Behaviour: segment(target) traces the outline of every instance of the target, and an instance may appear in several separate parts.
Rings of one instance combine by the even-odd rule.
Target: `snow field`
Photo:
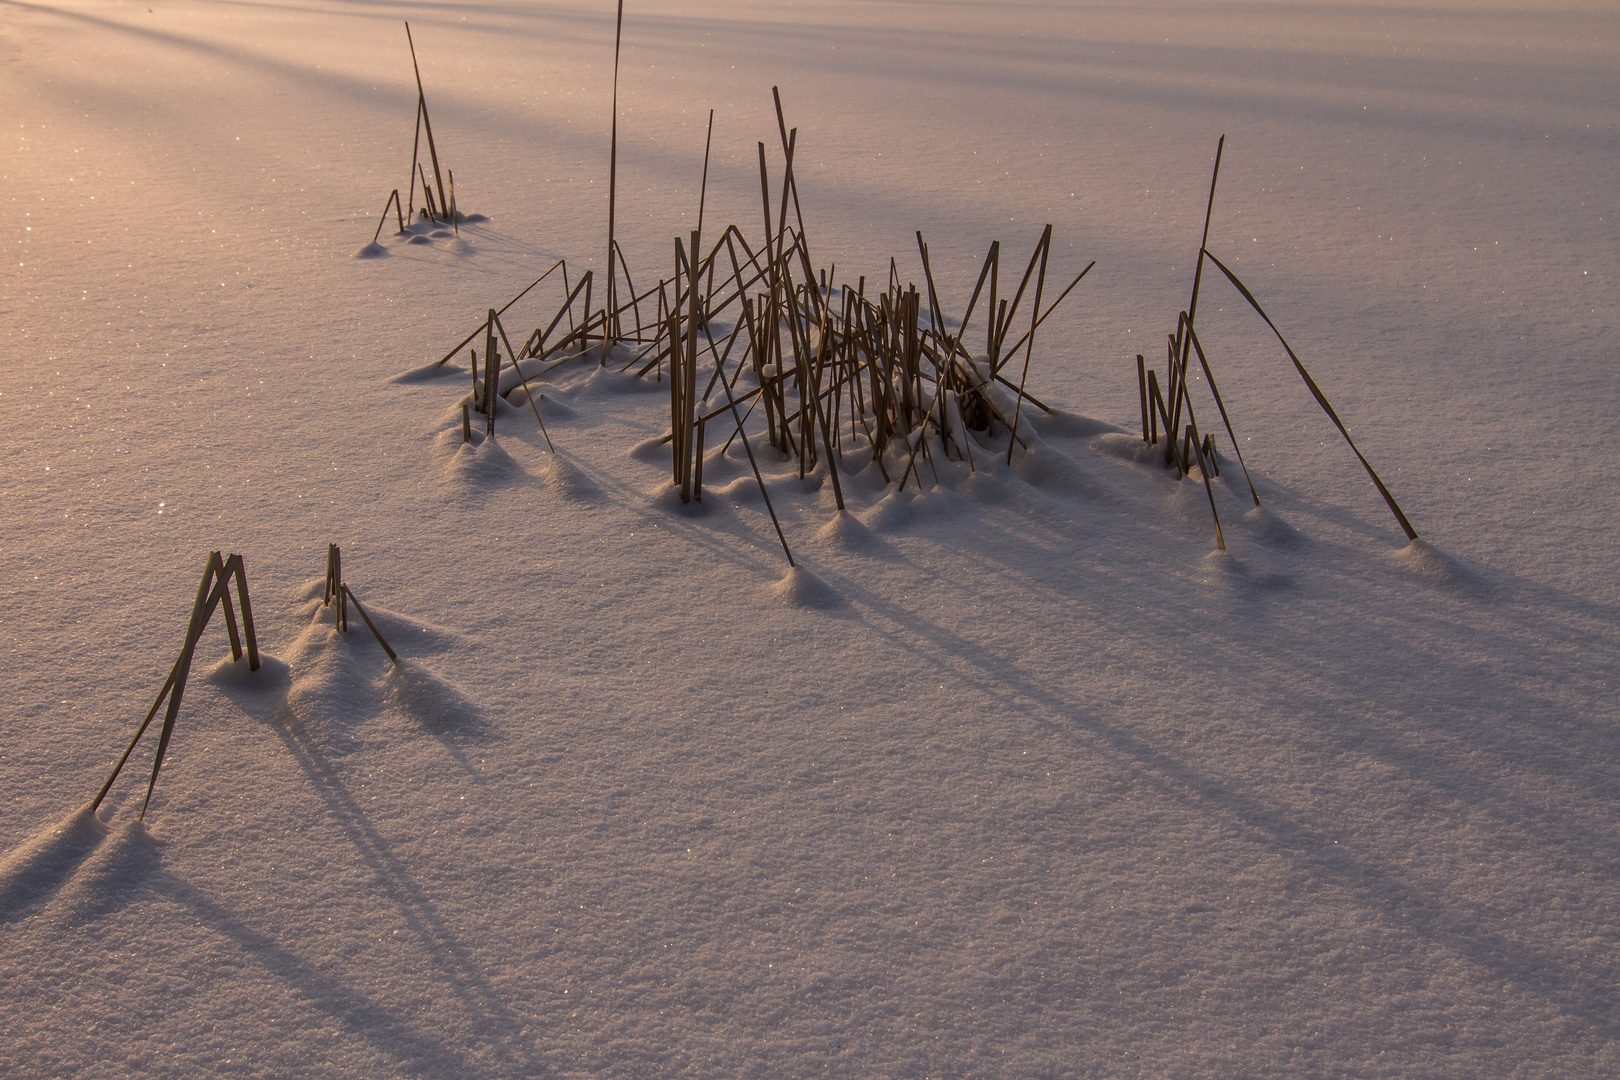
[[[460,445],[461,374],[400,383],[559,255],[588,266],[603,233],[610,12],[604,4],[411,9],[440,146],[485,224],[355,261],[404,162],[413,90],[395,9],[74,3],[14,10],[0,37],[16,150],[3,168],[17,265],[5,280],[0,378],[5,723],[0,758],[0,1067],[9,1075],[645,1076],[1598,1075],[1616,1070],[1615,490],[1601,449],[1615,432],[1613,199],[1616,20],[1608,11],[995,5],[666,6],[627,11],[621,126],[621,236],[639,283],[691,223],[706,109],[718,109],[708,219],[755,221],[754,140],[774,138],[773,82],[800,128],[800,185],[817,258],[877,279],[925,233],[947,308],[964,298],[990,238],[1019,250],[1054,221],[1054,276],[1099,264],[1038,338],[1031,388],[1061,408],[1012,467],[946,468],[923,494],[887,492],[869,467],[846,476],[847,517],[788,463],[760,458],[800,572],[789,573],[744,458],[711,456],[700,511],[667,496],[666,390],[578,365],[534,382],[558,454],[548,455],[526,404],[500,416],[495,442]],[[1229,136],[1211,246],[1258,292],[1426,539],[1412,548],[1253,317],[1208,282],[1199,320],[1265,507],[1255,512],[1234,470],[1213,483],[1231,552],[1215,557],[1203,484],[1177,481],[1138,451],[1133,355],[1156,360],[1186,294],[1213,142]],[[209,629],[145,831],[134,776],[119,782],[105,825],[76,816],[162,681],[207,550],[244,553],[267,666],[244,676]],[[403,664],[393,670],[368,634],[334,635],[315,579],[328,541]]]

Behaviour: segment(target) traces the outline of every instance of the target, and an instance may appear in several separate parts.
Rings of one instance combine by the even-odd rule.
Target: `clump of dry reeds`
[[[977,468],[977,454],[1002,453],[998,441],[1005,432],[1007,460],[1025,440],[1020,434],[1022,405],[1052,411],[1026,389],[1036,331],[1095,264],[1088,264],[1049,305],[1043,306],[1053,229],[1046,225],[1010,298],[1001,295],[1001,244],[992,243],[956,330],[948,330],[924,238],[916,234],[927,300],[914,282],[902,284],[897,261],[891,258],[888,286],[869,293],[866,280],[838,282],[835,266],[816,269],[799,202],[794,166],[798,130],[787,126],[778,89],[773,88],[783,159],[780,183],[773,188],[765,143],[758,143],[763,233],[755,243],[734,223],[705,244],[702,222],[708,167],[707,143],[697,229],[674,241],[672,273],[638,294],[612,231],[612,196],[610,191],[609,271],[601,308],[593,308],[591,271],[569,288],[566,262],[560,261],[460,341],[439,362],[442,366],[482,334],[486,356],[481,379],[476,349],[470,349],[473,389],[463,408],[463,440],[472,439],[471,411],[484,413],[486,434],[493,433],[497,394],[527,385],[526,360],[536,375],[593,350],[601,365],[615,357],[638,376],[670,377],[671,480],[683,502],[701,501],[704,449],[724,434],[724,448],[740,438],[790,564],[793,560],[758,467],[747,426],[757,411],[763,415],[755,436],[797,461],[801,478],[825,464],[839,509],[845,507],[839,464],[844,453],[868,454],[887,481],[922,486],[925,467],[937,478],[936,453]],[[561,269],[565,298],[553,317],[513,348],[500,315],[553,272]],[[981,299],[987,299],[983,353],[969,349],[967,336]],[[729,317],[731,330],[717,342],[712,326]],[[628,299],[620,303],[615,280],[623,272]],[[575,302],[583,292],[582,314],[575,318]]]
[[[1161,422],[1165,433],[1164,455],[1166,465],[1175,467],[1184,478],[1196,463],[1209,497],[1218,549],[1226,547],[1209,478],[1220,475],[1213,433],[1200,435],[1188,386],[1190,356],[1196,355],[1240,465],[1256,508],[1261,503],[1247,469],[1227,410],[1196,329],[1196,321],[1204,260],[1215,265],[1274,333],[1312,395],[1342,435],[1374,483],[1409,540],[1416,540],[1418,535],[1381,479],[1350,437],[1346,427],[1302,362],[1246,285],[1207,248],[1225,135],[1218,142],[1189,307],[1178,314],[1176,332],[1167,336],[1167,380],[1162,384],[1141,353],[1136,357],[1143,440],[1157,447]],[[1185,428],[1181,428],[1183,408],[1186,414]],[[1178,429],[1183,431],[1178,444]]]

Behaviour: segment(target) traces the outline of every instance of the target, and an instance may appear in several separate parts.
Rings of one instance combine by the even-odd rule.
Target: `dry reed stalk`
[[[617,86],[622,38],[623,10],[623,0],[618,0],[616,23],[610,133],[610,168],[607,273],[605,292],[605,310],[611,312],[615,301],[615,260],[616,250],[615,237],[617,130]],[[602,363],[605,367],[607,353],[613,345],[617,323],[605,321],[603,329]],[[589,306],[587,301],[587,318],[589,318]]]
[[[1233,445],[1255,506],[1260,506],[1260,501],[1248,472],[1234,431],[1200,341],[1190,322],[1186,326],[1186,332],[1203,370],[1220,413]]]
[[[423,100],[419,92],[418,106],[415,120],[413,142],[413,156],[410,171],[410,181],[407,204],[406,217],[414,220],[414,194],[418,170],[421,129],[421,118],[423,106]]]
[[[696,424],[696,371],[698,336],[700,328],[698,287],[699,283],[699,268],[689,262],[687,284],[688,310],[686,320],[683,361],[682,394],[682,419],[684,430],[683,453],[691,453],[691,442]],[[689,460],[685,468],[686,476],[683,480],[683,496],[690,494],[690,482],[693,473],[701,463]],[[699,231],[691,232],[690,259],[697,259],[700,238]]]
[[[736,403],[729,388],[722,379],[721,386],[728,398],[728,405],[736,424],[736,434],[741,438],[759,489],[784,552],[791,567],[796,565],[773,507],[746,433],[743,420],[737,413]]]
[[[1213,210],[1213,206],[1220,164],[1224,148],[1224,133],[1218,141],[1206,209],[1206,215],[1199,253],[1195,266],[1195,273],[1191,296],[1187,312],[1187,327],[1192,327],[1195,321],[1200,291],[1202,264],[1206,251]],[[1184,370],[1187,363],[1186,342],[1181,347],[1181,362]]]
[[[1033,276],[1045,250],[1043,242],[1038,242],[1010,306],[1001,320],[1001,325],[995,348],[990,352],[993,368],[997,374],[1010,356],[1011,352],[1003,354],[1005,338],[1030,281]]]
[[[1211,470],[1205,462],[1202,451],[1196,438],[1194,426],[1189,423],[1188,430],[1194,437],[1190,439],[1192,452],[1197,455],[1197,459],[1211,509],[1215,528],[1218,550],[1225,551],[1226,547],[1222,530],[1219,520],[1210,479]]]
[[[779,88],[773,85],[772,91],[784,149],[788,162],[788,175],[785,182],[785,190],[791,192],[800,236],[804,235],[805,229],[796,186],[796,181],[793,177],[791,165],[793,155],[792,150],[797,128],[790,130],[786,127]],[[785,221],[785,192],[783,211]]]
[[[138,818],[144,820],[173,732],[196,647],[212,613],[222,601],[229,604],[229,581],[235,576],[243,610],[243,629],[247,638],[250,670],[259,670],[259,663],[250,605],[248,601],[242,559],[235,553],[225,560],[215,551],[210,553],[199,585],[189,621],[184,645],[151,708],[92,802],[91,811],[98,809],[138,743],[149,727],[163,703],[168,702],[146,794]],[[234,618],[227,607],[233,657],[239,660],[242,654],[240,641],[235,633]]]
[[[1053,303],[1036,320],[1032,329],[1014,343],[1009,352],[1015,352],[1024,345],[1027,337],[1040,327],[1096,264],[1093,259],[1070,283]]]
[[[485,366],[482,403],[486,418],[486,437],[494,437],[496,405],[494,399],[499,367],[499,356],[495,341],[495,309],[489,309],[486,322],[485,357]]]
[[[425,170],[419,164],[418,171],[421,176],[424,192],[424,198],[425,210],[431,220],[438,221],[438,212],[425,176]]]
[[[1213,253],[1206,252],[1208,258],[1217,266],[1274,333],[1315,399],[1332,421],[1365,469],[1410,541],[1418,539],[1418,534],[1369,462],[1356,446],[1347,429],[1330,403],[1274,323],[1248,289]]]
[[[700,202],[697,229],[697,233],[701,234],[706,200],[706,186],[712,140],[712,135],[714,116],[714,110],[710,108],[705,145],[703,171],[700,186]]]
[[[325,579],[323,591],[323,606],[329,604],[336,592],[341,579],[341,557],[339,548],[334,544],[329,543]]]
[[[408,22],[405,24],[413,62],[413,67],[419,92],[420,113],[423,127],[427,137],[431,157],[435,170],[435,177],[438,187],[439,203],[440,207],[447,207],[444,185],[436,150],[419,69]]]
[[[231,650],[233,661],[238,661],[242,658],[243,652],[241,640],[238,631],[230,594],[228,586],[222,595],[221,608],[226,620],[227,635]]]
[[[1157,445],[1158,439],[1158,429],[1161,418],[1165,424],[1169,423],[1155,369],[1150,369],[1147,374],[1148,382],[1148,391],[1150,406],[1149,414],[1151,435],[1149,441],[1150,445]]]
[[[503,314],[532,290],[559,268],[563,269],[566,289],[566,266],[564,260],[559,259],[550,267],[498,310],[496,314]],[[480,324],[439,360],[436,365],[441,366],[447,362],[480,333],[486,330],[486,325]],[[570,293],[570,303],[573,298]]]
[[[365,624],[393,663],[397,666],[399,662],[399,658],[383,637],[380,632],[354,594],[351,588],[344,583],[340,588],[348,601],[353,603],[356,609],[360,614]]]
[[[513,366],[526,397],[550,452],[555,454],[555,450],[535,402],[535,396],[528,386],[521,364],[523,353],[514,353]],[[491,316],[504,342],[511,353],[511,346],[497,313],[492,312]],[[527,342],[523,349],[528,350]]]
[[[1143,442],[1152,444],[1149,438],[1149,419],[1148,394],[1144,354],[1137,354],[1137,370],[1138,378]]]
[[[1039,247],[1041,256],[1040,269],[1032,311],[1031,329],[1026,337],[1025,360],[1019,386],[1019,396],[1016,400],[1012,429],[1013,436],[1016,437],[1017,426],[1021,413],[1021,406],[1024,394],[1024,389],[1031,360],[1034,332],[1038,325],[1038,319],[1052,233],[1052,227],[1049,223],[1045,229]],[[1009,440],[1007,464],[1011,465],[1014,444]]]
[[[381,229],[386,220],[386,216],[390,203],[394,206],[399,223],[399,232],[404,233],[403,213],[401,209],[397,188],[394,188],[391,192],[380,215],[378,225],[372,243],[375,244],[380,236]]]

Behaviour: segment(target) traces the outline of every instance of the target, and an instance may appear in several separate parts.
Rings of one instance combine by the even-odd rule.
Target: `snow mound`
[[[359,259],[372,259],[387,256],[388,252],[382,245],[376,242],[372,242],[363,246],[354,253],[353,257]]]
[[[452,374],[464,377],[466,373],[464,369],[434,361],[413,368],[390,377],[387,381],[394,384],[403,384],[429,381]]]
[[[1438,585],[1456,588],[1471,588],[1480,584],[1477,578],[1457,560],[1419,538],[1389,556],[1396,565],[1407,572]]]
[[[1307,542],[1307,537],[1302,532],[1278,516],[1265,505],[1253,507],[1240,518],[1244,525],[1255,537],[1275,546],[1289,547],[1298,546]]]
[[[506,401],[523,412],[527,412],[531,402],[544,419],[568,419],[576,416],[576,411],[568,404],[560,398],[560,394],[552,388],[542,389],[536,383],[527,388],[520,385],[506,395]]]
[[[1117,426],[1091,417],[1055,407],[1049,415],[1042,415],[1037,411],[1021,415],[1019,421],[1021,434],[1024,422],[1034,421],[1034,426],[1045,438],[1064,436],[1078,438],[1086,438],[1094,435],[1123,434]]]
[[[644,440],[632,446],[629,453],[632,458],[643,461],[657,461],[663,459],[672,460],[671,440],[667,437],[662,436]]]
[[[754,503],[763,506],[758,483],[752,473],[748,473],[721,484],[711,486],[706,484],[706,490],[717,497],[735,503]]]
[[[849,551],[867,550],[883,542],[869,527],[851,512],[845,510],[837,513],[815,533],[816,540],[826,545]]]
[[[1090,444],[1091,449],[1098,453],[1141,464],[1152,464],[1163,466],[1163,449],[1148,444],[1138,435],[1116,432],[1102,434]]]
[[[376,691],[371,677],[361,670],[361,663],[354,656],[355,642],[362,639],[352,630],[359,617],[351,621],[351,634],[343,635],[329,624],[330,607],[317,608],[314,621],[294,643],[291,665],[293,678],[286,696],[286,708],[309,732],[333,732],[351,726],[354,721],[370,716],[375,711]],[[379,658],[384,655],[362,626],[358,634],[364,635],[361,647],[369,647]]]
[[[292,592],[293,600],[300,603],[319,598],[323,595],[325,588],[325,577],[315,577],[306,580]]]
[[[485,438],[475,443],[456,443],[454,452],[443,471],[444,481],[471,487],[487,487],[526,478],[530,474],[500,446],[498,439]],[[459,430],[454,437],[459,440]]]
[[[974,502],[990,505],[1003,504],[1016,497],[1021,490],[1027,490],[1023,484],[1010,484],[1006,481],[1010,473],[1004,455],[993,450],[976,456],[972,473],[957,486],[958,493],[964,498]]]
[[[1087,499],[1098,499],[1104,497],[1104,491],[1090,473],[1074,459],[1051,446],[1032,440],[1028,450],[1014,455],[1013,472],[1032,486],[1046,491]]]
[[[893,531],[905,528],[915,521],[915,515],[910,506],[910,499],[907,494],[896,490],[891,490],[864,514],[863,522],[870,529],[880,533]]]
[[[36,833],[0,859],[0,924],[19,918],[53,893],[100,843],[108,833],[108,826],[93,813],[88,804]]]
[[[223,687],[242,690],[267,690],[285,683],[289,679],[290,669],[288,664],[275,656],[260,652],[260,668],[256,671],[251,670],[246,654],[238,661],[227,654],[203,674],[207,680]]]
[[[838,607],[844,603],[843,597],[827,583],[802,566],[792,566],[784,577],[770,587],[770,592],[787,605],[804,608],[822,610]]]
[[[688,502],[682,502],[680,488],[671,481],[664,481],[658,486],[648,491],[647,496],[653,504],[666,512],[684,517],[698,517],[708,513],[709,507],[697,498],[693,498]]]
[[[1237,594],[1247,590],[1251,583],[1246,567],[1229,552],[1217,549],[1206,554],[1199,562],[1198,577],[1200,585],[1218,594]]]
[[[968,501],[952,489],[940,484],[927,489],[920,493],[910,502],[910,509],[917,520],[940,521],[953,521],[961,517],[969,505]]]
[[[571,501],[592,501],[601,494],[601,489],[580,467],[557,452],[549,456],[542,473],[542,478],[548,489]]]
[[[411,718],[430,731],[466,731],[482,725],[481,709],[457,685],[413,660],[403,659],[391,667],[383,683],[383,696],[386,704]]]
[[[583,398],[602,398],[661,391],[667,395],[669,386],[657,382],[650,378],[642,379],[629,372],[620,372],[611,365],[605,366],[593,366],[585,376],[574,387],[574,393]]]

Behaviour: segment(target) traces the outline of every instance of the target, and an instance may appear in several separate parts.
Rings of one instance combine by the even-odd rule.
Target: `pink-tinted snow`
[[[761,458],[799,570],[790,573],[739,448],[706,464],[702,509],[668,495],[667,386],[574,364],[543,378],[551,456],[526,406],[501,416],[496,442],[460,445],[464,373],[406,382],[558,257],[599,269],[605,250],[612,5],[11,1],[0,7],[1,192],[9,260],[0,279],[0,732],[0,1071],[8,1076],[1585,1077],[1620,1073],[1620,770],[1616,283],[1620,283],[1620,11],[1597,4],[628,3],[620,84],[618,234],[643,289],[695,223],[707,110],[717,110],[705,225],[759,229],[758,140],[781,165],[771,85],[781,86],[812,252],[843,279],[922,281],[913,232],[921,229],[953,317],[994,238],[1020,261],[1052,222],[1054,279],[1098,265],[1038,335],[1029,386],[1052,405],[1013,464],[950,465],[899,495],[852,455],[842,518],[823,479]],[[1209,246],[1259,294],[1425,538],[1412,549],[1269,333],[1225,283],[1206,276],[1198,322],[1266,509],[1255,512],[1234,468],[1213,485],[1231,551],[1215,555],[1206,494],[1138,453],[1135,354],[1158,364],[1189,290],[1216,138],[1228,136]],[[244,554],[267,667],[248,676],[209,629],[145,829],[133,823],[151,756],[140,751],[97,821],[80,814],[163,683],[208,550]],[[356,260],[408,165],[415,90],[401,20],[410,18],[439,148],[477,225]],[[405,662],[394,670],[367,634],[334,635],[319,589],[328,541],[342,544],[347,578]],[[548,319],[561,294],[539,291],[508,325]]]

